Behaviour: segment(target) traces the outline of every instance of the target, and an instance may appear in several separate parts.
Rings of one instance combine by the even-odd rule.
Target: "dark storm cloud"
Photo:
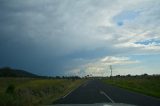
[[[0,2],[0,23],[1,21],[0,30],[0,48],[1,52],[0,56],[1,60],[1,66],[10,66],[19,68],[23,68],[33,72],[42,74],[44,73],[51,74],[49,73],[58,74],[63,73],[67,64],[74,58],[84,57],[80,52],[76,57],[70,55],[70,57],[68,56],[70,53],[74,54],[74,51],[80,49],[77,47],[81,47],[81,44],[77,44],[82,41],[78,41],[77,37],[73,36],[75,33],[74,31],[70,31],[74,26],[75,28],[74,22],[78,21],[76,17],[72,22],[72,13],[76,15],[80,14],[73,10],[68,5],[74,6],[74,3],[65,1],[61,2],[55,0],[53,1],[41,1],[37,2],[33,0],[25,1],[17,0],[9,1],[11,0],[5,1],[6,0]],[[78,8],[81,10],[81,7]],[[69,13],[65,12],[69,11]],[[71,44],[75,44],[75,46]]]
[[[51,45],[47,45],[47,40],[46,36],[50,35],[47,27],[45,24],[50,20],[44,19],[46,20],[41,19],[44,17],[41,13],[47,14],[44,9],[47,4],[43,5],[43,4],[36,6],[35,2],[32,5],[31,1],[27,2],[23,1],[1,1],[0,6],[0,24],[1,22],[0,29],[0,52],[1,50],[0,59],[1,57],[0,65],[3,66],[9,66],[26,69],[35,73],[43,74],[44,73],[49,74],[53,72],[49,72],[55,70],[55,72],[61,70],[60,64],[64,65],[62,64],[64,63],[60,61],[60,58],[58,58],[53,54],[57,51],[53,52],[55,51],[49,46]],[[53,45],[55,45],[57,41],[53,41]],[[56,19],[53,19],[55,22],[56,23]],[[54,28],[54,25],[53,26],[52,28]],[[65,59],[62,60],[65,61]]]

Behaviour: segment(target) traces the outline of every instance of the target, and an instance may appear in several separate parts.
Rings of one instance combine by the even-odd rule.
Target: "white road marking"
[[[76,87],[76,88],[72,90],[68,93],[61,98],[64,98],[66,97],[73,92],[75,90],[79,88],[82,84],[80,84],[80,85]]]
[[[83,87],[87,86],[89,82],[90,81],[85,81],[87,82],[83,84]]]
[[[100,91],[100,94],[102,94],[106,97],[113,103],[115,103],[114,100],[111,99],[104,91]]]
[[[72,89],[69,93],[62,97],[63,98],[67,97],[69,94],[72,94],[70,93],[74,91]]]

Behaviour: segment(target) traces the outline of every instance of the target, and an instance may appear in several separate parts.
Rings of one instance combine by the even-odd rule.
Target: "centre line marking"
[[[115,103],[114,100],[111,99],[104,91],[100,91],[100,94],[102,94],[106,97],[113,103]]]

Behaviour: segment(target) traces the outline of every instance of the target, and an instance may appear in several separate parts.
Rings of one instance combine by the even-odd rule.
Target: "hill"
[[[5,68],[0,68],[0,77],[38,77],[38,76],[29,72],[23,70],[13,69],[9,67],[3,67]]]

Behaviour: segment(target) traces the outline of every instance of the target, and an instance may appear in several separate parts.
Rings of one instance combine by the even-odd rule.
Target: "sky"
[[[160,0],[0,0],[0,67],[8,66],[14,68],[22,69],[40,75],[52,76],[61,75],[75,75],[84,76],[90,74],[94,76],[106,76],[110,75],[109,65],[112,65],[113,69],[113,75],[125,75],[129,74],[136,75],[147,73],[148,74],[160,74],[160,4]]]

